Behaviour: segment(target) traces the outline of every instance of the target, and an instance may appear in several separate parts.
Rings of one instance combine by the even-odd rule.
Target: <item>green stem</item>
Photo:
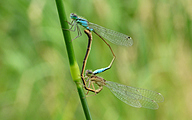
[[[57,7],[58,12],[60,20],[61,26],[62,29],[65,42],[68,55],[70,67],[71,74],[72,78],[76,84],[79,95],[84,112],[85,115],[87,120],[91,120],[92,119],[91,116],[88,105],[86,99],[81,83],[81,79],[80,74],[79,67],[76,61],[74,52],[73,47],[71,40],[70,32],[67,30],[65,29],[69,29],[67,21],[67,19],[64,9],[64,5],[62,0],[55,0]],[[64,29],[66,30],[63,30]]]

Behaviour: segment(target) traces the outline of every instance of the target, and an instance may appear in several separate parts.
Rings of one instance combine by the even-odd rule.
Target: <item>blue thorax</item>
[[[75,22],[81,25],[87,29],[91,31],[93,31],[93,29],[88,26],[88,24],[89,22],[85,19],[79,17],[73,13],[71,13],[70,16],[71,19],[75,20]]]

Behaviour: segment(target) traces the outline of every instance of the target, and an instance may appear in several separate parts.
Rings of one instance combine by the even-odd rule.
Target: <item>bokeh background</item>
[[[66,12],[68,16],[72,13],[75,13],[86,18],[87,20],[113,30],[121,32],[132,37],[135,44],[131,47],[124,47],[111,44],[112,47],[117,57],[111,69],[99,75],[107,80],[117,82],[126,85],[148,89],[159,92],[164,96],[164,102],[159,104],[159,110],[153,110],[142,108],[134,108],[122,102],[113,95],[106,87],[96,96],[87,97],[87,99],[91,114],[94,120],[177,120],[188,120],[192,119],[192,58],[192,0],[135,0],[77,0],[65,0],[64,3]],[[31,120],[55,119],[60,120],[83,120],[85,118],[76,87],[70,75],[69,64],[57,11],[55,1],[41,0],[9,0],[0,2],[0,120],[20,120],[24,119]],[[93,35],[93,43],[86,69],[95,69],[108,66],[112,58],[112,54],[103,41],[99,39],[96,35]],[[73,41],[76,58],[80,68],[81,68],[87,45],[87,38],[83,32],[83,27],[82,29],[83,36]],[[72,32],[72,38],[76,37],[78,33]],[[69,17],[68,21],[71,21]]]

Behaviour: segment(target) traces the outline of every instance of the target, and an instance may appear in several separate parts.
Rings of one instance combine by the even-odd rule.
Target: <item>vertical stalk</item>
[[[79,83],[81,83],[81,79],[80,74],[79,67],[76,61],[74,52],[73,47],[71,40],[70,32],[67,30],[63,30],[64,29],[69,29],[68,24],[66,21],[67,21],[67,19],[64,9],[64,5],[62,0],[55,0],[58,12],[61,25],[61,28],[64,28],[62,29],[64,38],[66,47],[69,60],[71,75],[73,80],[76,84],[79,95],[84,112],[85,116],[87,120],[91,120],[92,119],[91,116],[89,109],[84,92],[81,84]]]

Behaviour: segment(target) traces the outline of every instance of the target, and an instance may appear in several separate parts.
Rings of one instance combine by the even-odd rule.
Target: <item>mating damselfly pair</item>
[[[145,89],[132,87],[119,84],[114,82],[108,81],[100,77],[96,76],[96,74],[100,73],[108,69],[110,69],[113,62],[115,58],[115,55],[113,51],[110,46],[104,39],[105,38],[113,43],[117,44],[118,45],[123,45],[127,46],[127,45],[131,46],[133,43],[132,39],[128,36],[121,33],[115,32],[117,31],[110,30],[95,24],[89,22],[85,19],[81,18],[76,15],[72,13],[70,17],[74,20],[70,23],[72,25],[70,29],[71,30],[74,26],[74,32],[77,28],[78,34],[77,38],[80,34],[81,36],[81,32],[77,24],[81,25],[86,28],[85,33],[87,34],[88,38],[88,45],[86,54],[84,59],[81,73],[81,77],[84,85],[84,87],[86,90],[94,92],[96,94],[100,92],[103,88],[103,86],[105,86],[110,89],[111,92],[119,99],[129,105],[135,107],[142,107],[152,109],[158,109],[158,104],[156,103],[163,102],[164,98],[161,94],[154,91],[149,90]],[[86,70],[85,77],[83,76],[88,56],[90,51],[92,39],[92,35],[90,31],[92,31],[97,35],[107,44],[111,51],[114,57],[109,66],[105,68],[98,69],[94,71]],[[94,83],[100,88],[96,89],[95,90],[94,84]]]

